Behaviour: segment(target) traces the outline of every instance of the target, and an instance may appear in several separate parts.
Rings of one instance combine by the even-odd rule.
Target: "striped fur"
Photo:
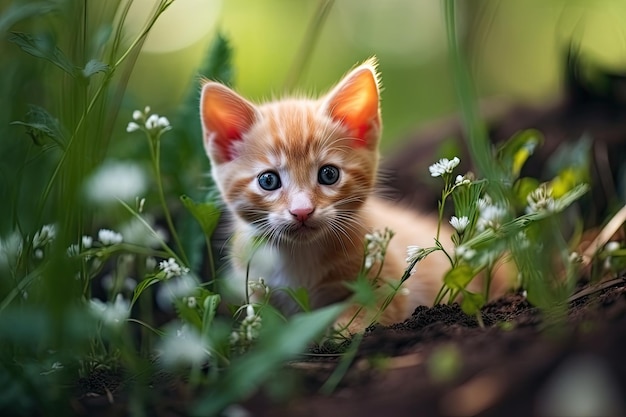
[[[227,206],[234,218],[230,251],[231,274],[240,287],[249,265],[251,280],[262,276],[271,288],[307,288],[313,308],[322,306],[349,297],[345,282],[356,278],[363,261],[364,235],[388,227],[395,231],[384,265],[382,276],[387,280],[400,279],[405,269],[406,246],[411,245],[432,246],[437,223],[433,217],[419,215],[374,195],[378,160],[378,141],[380,136],[379,83],[375,60],[369,60],[346,75],[336,87],[319,99],[289,98],[258,105],[251,103],[220,83],[208,82],[203,86],[201,108],[205,147],[212,162],[212,174]],[[418,304],[431,304],[449,264],[443,254],[437,253],[428,257],[405,285],[407,290],[396,296],[378,321],[386,324],[403,320],[410,315]],[[340,178],[335,184],[326,185],[318,183],[318,172],[325,164],[339,168]],[[271,192],[259,186],[259,176],[267,171],[279,174],[283,186]],[[272,301],[287,314],[296,312],[296,304],[279,291]],[[358,331],[368,324],[364,316],[351,325],[350,331]],[[449,241],[450,231],[444,227],[441,241]],[[304,213],[305,221],[296,217],[295,212]],[[340,320],[347,321],[351,311]]]

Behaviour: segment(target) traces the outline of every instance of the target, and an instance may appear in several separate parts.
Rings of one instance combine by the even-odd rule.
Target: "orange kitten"
[[[271,289],[286,287],[307,289],[313,309],[344,299],[351,295],[344,282],[356,279],[363,262],[365,233],[389,228],[395,232],[387,252],[381,276],[386,280],[398,280],[407,268],[406,258],[407,245],[433,246],[438,221],[433,217],[419,215],[374,195],[379,154],[378,145],[381,129],[379,102],[379,84],[375,59],[370,59],[347,74],[330,92],[318,99],[289,98],[256,105],[219,83],[207,82],[202,88],[201,111],[205,149],[212,163],[212,175],[234,219],[230,253],[231,273],[243,290],[247,269],[251,280],[263,277]],[[450,266],[443,252],[436,252],[418,264],[418,268],[379,319],[384,324],[402,321],[419,305],[431,305],[441,285],[441,279]],[[297,311],[297,305],[283,292],[278,292],[271,301],[287,314]],[[360,331],[368,324],[363,316],[350,326],[350,331]],[[450,243],[450,230],[443,225],[440,241]],[[347,322],[355,309],[351,309],[340,321]]]

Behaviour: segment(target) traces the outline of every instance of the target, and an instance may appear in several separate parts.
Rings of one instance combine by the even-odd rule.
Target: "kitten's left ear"
[[[354,138],[356,146],[366,146],[371,149],[376,148],[380,133],[381,123],[379,105],[379,83],[376,68],[376,58],[372,58],[354,69],[344,77],[324,99],[324,105],[326,110],[331,117],[342,124],[349,130],[349,134]]]

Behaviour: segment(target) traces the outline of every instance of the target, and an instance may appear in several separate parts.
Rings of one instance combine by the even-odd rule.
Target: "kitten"
[[[255,105],[220,83],[207,82],[203,85],[200,108],[205,149],[212,163],[212,174],[227,207],[233,215],[233,232],[230,251],[231,272],[243,290],[246,273],[255,280],[262,276],[271,289],[286,287],[307,289],[312,308],[323,306],[349,297],[350,293],[344,282],[355,280],[363,263],[365,234],[388,227],[395,232],[388,249],[381,275],[386,280],[398,280],[407,268],[406,257],[407,245],[433,246],[438,223],[434,217],[419,215],[374,195],[379,156],[378,143],[381,132],[380,87],[375,59],[370,59],[347,74],[330,92],[318,99],[290,98]],[[419,263],[414,273],[378,319],[383,324],[398,322],[409,317],[417,305],[431,305],[450,265],[443,252],[435,252]],[[283,292],[277,292],[271,302],[287,314],[298,310],[294,301]],[[362,313],[350,326],[350,332],[362,331],[369,323]],[[442,224],[441,242],[450,242],[451,230]],[[357,307],[346,312],[338,322],[348,324]]]

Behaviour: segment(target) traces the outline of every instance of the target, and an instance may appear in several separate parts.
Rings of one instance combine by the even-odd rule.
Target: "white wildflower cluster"
[[[109,229],[101,229],[98,233],[98,240],[105,246],[109,246],[122,243],[123,241],[123,236],[119,233],[116,232]]]
[[[170,121],[166,117],[155,114],[150,114],[150,107],[146,106],[143,112],[140,110],[133,111],[132,115],[133,121],[129,122],[127,126],[126,131],[130,133],[140,130],[144,130],[150,134],[159,134],[171,129]]]
[[[44,254],[43,249],[56,238],[56,226],[52,224],[48,224],[43,226],[40,230],[35,233],[32,241],[33,251],[35,258],[39,259],[43,259]]]
[[[187,272],[189,272],[188,268],[178,267],[180,269],[173,272],[181,272],[184,275],[178,276],[171,276],[162,282],[157,292],[156,297],[157,305],[164,311],[169,311],[174,303],[179,300],[188,305],[195,301],[189,301],[189,298],[195,294],[199,284],[196,278]]]
[[[365,269],[368,270],[377,262],[382,262],[389,242],[393,236],[393,232],[387,228],[383,232],[377,231],[365,235],[366,247],[366,253],[364,265]]]
[[[49,224],[43,226],[40,230],[36,232],[34,236],[32,242],[34,250],[42,248],[54,240],[56,236],[56,229],[55,225]]]
[[[230,338],[230,342],[233,347],[238,347],[240,351],[244,351],[258,338],[260,330],[262,326],[262,319],[255,311],[254,307],[251,303],[245,306],[246,316],[241,322],[239,328],[231,333]]]
[[[407,255],[406,259],[407,264],[412,265],[410,264],[416,263],[422,260],[426,255],[424,248],[416,245],[409,245],[407,248]],[[415,267],[413,267],[410,272],[411,276],[415,271]]]
[[[450,220],[451,225],[456,231],[459,235],[463,234],[463,233],[469,224],[469,219],[467,216],[455,217],[457,216],[452,216]]]
[[[411,245],[407,247],[407,253],[406,262],[409,264],[421,260],[424,256],[425,253],[424,248],[421,247],[416,245]]]
[[[451,160],[444,158],[440,159],[440,160],[429,167],[430,172],[432,177],[437,177],[442,176],[446,174],[451,174],[455,167],[459,165],[460,161],[459,157],[455,157]]]
[[[553,197],[552,190],[548,185],[544,183],[528,194],[527,199],[528,205],[526,208],[526,212],[527,214],[545,211],[551,212],[555,212],[557,208],[556,202]]]
[[[468,261],[472,259],[476,254],[475,250],[465,245],[460,245],[455,248],[455,257],[458,259],[463,259]]]
[[[128,161],[109,160],[98,167],[85,182],[83,186],[83,191],[87,199],[92,203],[109,205],[112,204],[118,204],[120,200],[127,202],[131,202],[146,191],[148,182],[148,177],[143,168],[138,164]]]
[[[166,333],[158,347],[159,358],[165,366],[170,367],[181,365],[198,365],[207,361],[210,356],[208,341],[203,340],[201,335],[196,329],[184,323],[180,328],[167,330]]]
[[[169,279],[175,277],[179,277],[185,275],[189,273],[189,268],[179,265],[174,258],[171,257],[167,260],[161,261],[159,264],[159,269],[165,273],[165,279]]]
[[[91,299],[89,303],[89,309],[91,313],[105,325],[109,327],[118,327],[130,317],[130,302],[123,297],[122,294],[118,294],[113,303],[109,302],[106,303],[98,299]]]
[[[250,294],[258,293],[264,295],[268,295],[269,293],[269,288],[266,283],[263,277],[261,277],[257,280],[252,280],[248,281],[248,290]]]
[[[500,227],[507,214],[507,209],[503,206],[498,204],[494,204],[489,196],[486,194],[484,198],[480,198],[478,202],[479,216],[477,223],[477,228],[479,232],[489,228],[496,230]]]

